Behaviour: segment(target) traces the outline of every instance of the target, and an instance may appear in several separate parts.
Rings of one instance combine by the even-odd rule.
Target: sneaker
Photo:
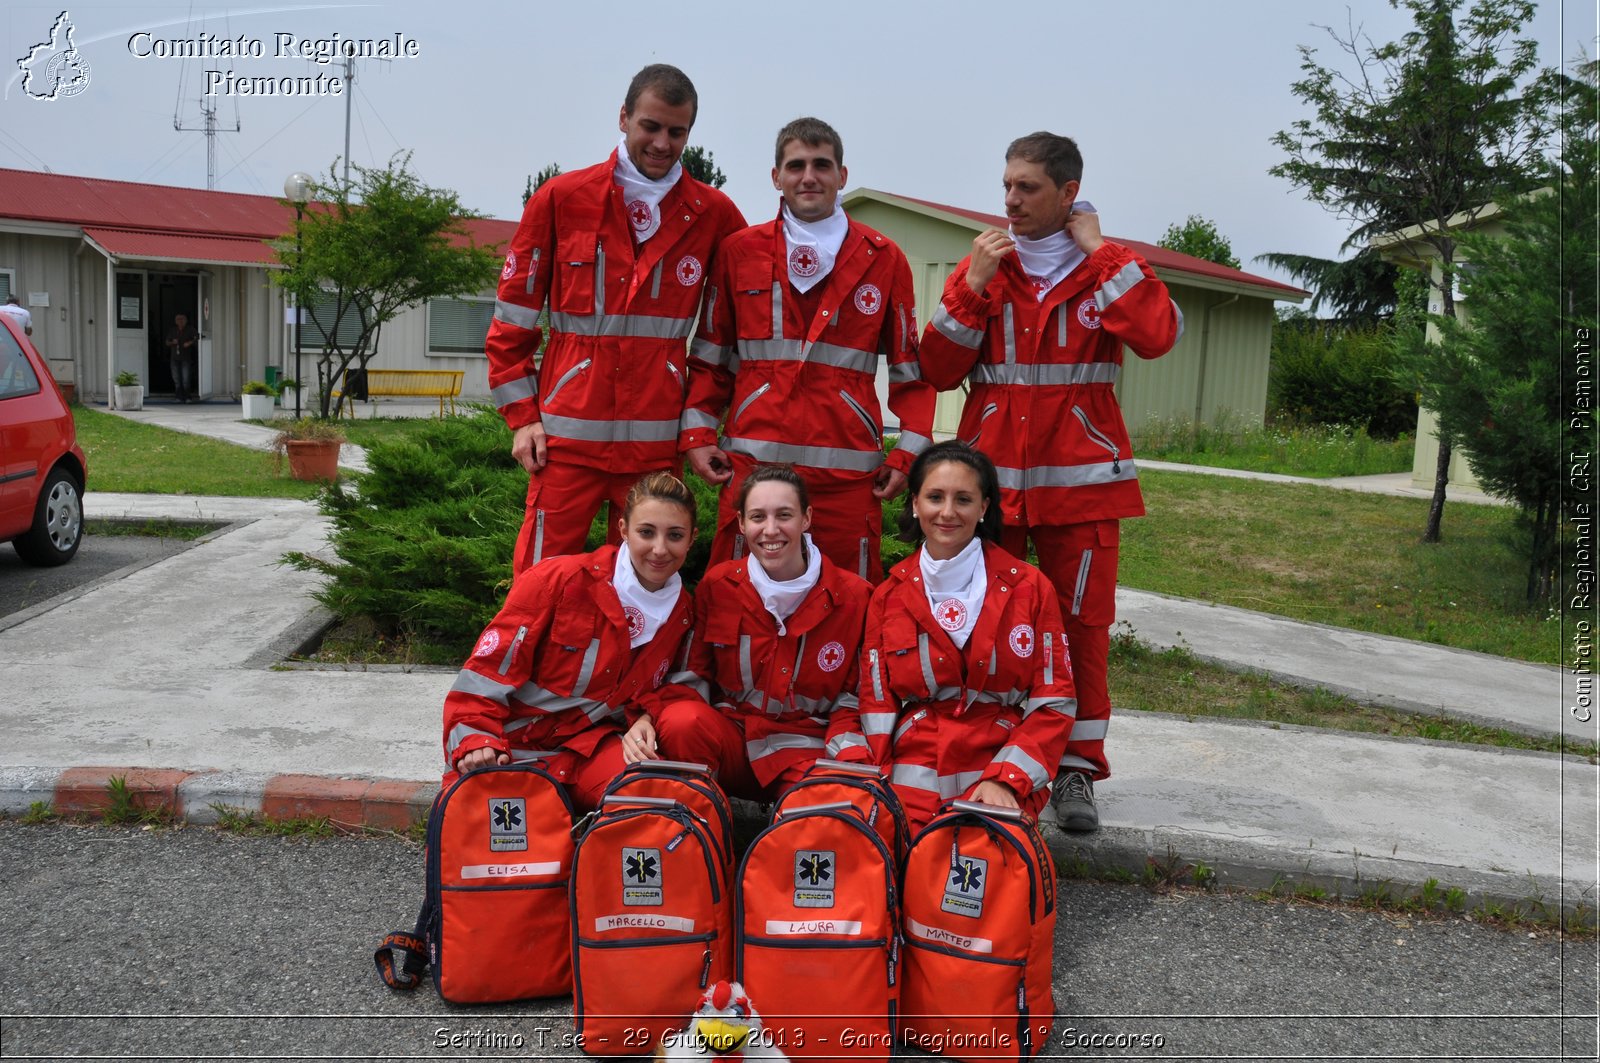
[[[1097,830],[1100,824],[1098,812],[1095,804],[1092,779],[1081,771],[1066,771],[1056,778],[1051,798],[1056,814],[1057,825],[1063,830],[1084,832]]]

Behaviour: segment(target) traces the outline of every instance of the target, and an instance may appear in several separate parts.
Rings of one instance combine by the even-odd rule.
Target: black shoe
[[[1096,831],[1100,825],[1098,811],[1095,804],[1092,781],[1088,775],[1079,771],[1065,771],[1058,776],[1052,789],[1051,800],[1056,812],[1057,825],[1063,830],[1081,832]]]

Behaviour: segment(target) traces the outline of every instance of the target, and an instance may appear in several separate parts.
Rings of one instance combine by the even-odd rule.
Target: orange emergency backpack
[[[719,859],[730,874],[736,863],[733,846],[733,820],[729,800],[713,778],[707,764],[662,760],[654,760],[629,765],[606,787],[605,796],[641,796],[660,797],[676,800],[705,822],[719,851]]]
[[[784,792],[776,803],[774,817],[785,808],[845,801],[854,806],[869,825],[875,828],[894,858],[897,869],[903,864],[909,848],[910,834],[903,808],[893,788],[884,779],[884,769],[874,765],[818,759],[811,773]]]
[[[1037,828],[1016,810],[954,800],[914,839],[903,877],[905,953],[903,1042],[962,1061],[1027,1060],[1044,1051],[1055,1014],[1051,989],[1056,887],[1053,863]]]
[[[736,893],[737,979],[761,1005],[765,1027],[790,1056],[810,1060],[884,1060],[893,1054],[899,998],[899,922],[895,863],[891,849],[852,803],[841,801],[820,805],[790,805],[775,813],[773,822],[749,845],[740,869]]]

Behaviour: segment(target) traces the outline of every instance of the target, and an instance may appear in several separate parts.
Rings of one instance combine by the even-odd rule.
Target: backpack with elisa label
[[[729,801],[704,764],[662,760],[654,760],[629,765],[606,787],[605,796],[639,796],[660,797],[678,801],[705,822],[717,846],[722,864],[730,873],[736,862],[733,847],[733,819]]]
[[[593,1056],[649,1054],[665,1033],[681,1026],[686,1007],[726,973],[730,933],[727,879],[713,831],[700,816],[677,801],[664,797],[616,795],[604,798],[598,814],[577,845],[570,891],[574,1016],[579,1048]]]
[[[456,1004],[490,1003],[563,995],[572,990],[567,903],[568,880],[573,866],[572,807],[563,787],[546,772],[530,764],[490,766],[463,775],[437,799],[430,816],[427,843],[427,892],[415,932],[390,934],[374,957],[380,976],[394,989],[415,989],[430,964],[439,997]],[[403,961],[396,971],[394,954]]]
[[[897,868],[903,863],[909,848],[910,836],[906,818],[899,800],[892,787],[884,779],[883,769],[873,765],[819,759],[811,773],[784,792],[776,802],[775,813],[789,807],[845,802],[854,806],[870,826],[875,828],[894,858]]]
[[[962,1061],[1027,1060],[1044,1051],[1055,1014],[1051,988],[1056,886],[1052,859],[1036,827],[1016,810],[954,800],[914,839],[903,877],[905,957],[903,995],[906,1043]]]
[[[735,896],[735,926],[737,933],[737,978],[762,1005],[764,1024],[786,1045],[789,1056],[811,1059],[883,1060],[893,1053],[899,995],[899,928],[895,861],[888,845],[852,803],[842,801],[819,805],[790,805],[775,813],[774,820],[750,845],[741,864]]]

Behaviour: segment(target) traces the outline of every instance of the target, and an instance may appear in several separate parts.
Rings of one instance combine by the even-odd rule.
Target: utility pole
[[[347,54],[345,60],[345,76],[344,95],[346,104],[345,117],[343,167],[343,182],[345,189],[349,188],[351,119],[356,73],[353,55]]]
[[[207,190],[214,190],[216,185],[216,137],[219,132],[240,132],[241,126],[237,116],[233,130],[219,129],[217,119],[215,99],[209,100],[203,95],[199,101],[203,118],[202,125],[191,127],[183,125],[176,112],[174,118],[174,128],[178,131],[200,131],[205,134],[207,146]]]

